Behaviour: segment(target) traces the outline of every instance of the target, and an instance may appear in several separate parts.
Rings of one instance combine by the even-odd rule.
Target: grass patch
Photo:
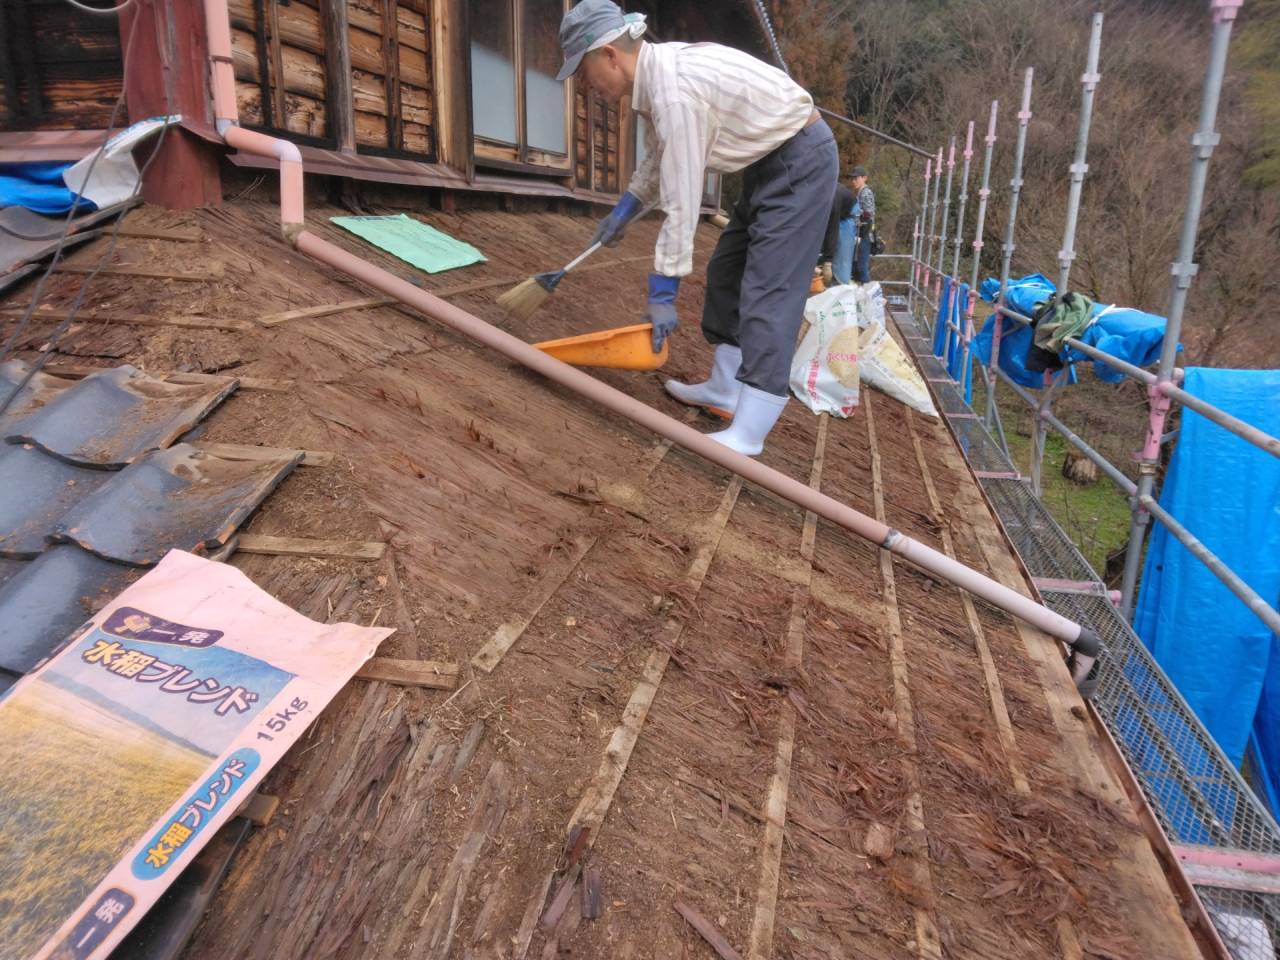
[[[1127,543],[1131,518],[1128,501],[1111,480],[1100,473],[1098,479],[1087,485],[1080,485],[1067,480],[1061,472],[1067,451],[1075,449],[1057,433],[1050,431],[1047,436],[1042,474],[1042,501],[1085,558],[1100,576],[1105,572],[1107,555]],[[996,394],[1000,409],[1004,414],[1005,433],[1011,459],[1024,475],[1030,476],[1031,450],[1030,415],[1021,413],[1025,405],[1006,387],[999,385]],[[978,378],[974,384],[974,410],[985,410],[984,384]]]

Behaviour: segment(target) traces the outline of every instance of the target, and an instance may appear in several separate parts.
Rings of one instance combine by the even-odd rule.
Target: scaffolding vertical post
[[[955,233],[953,241],[953,258],[951,272],[952,277],[958,280],[964,222],[964,216],[967,204],[973,146],[974,121],[969,121],[967,129],[965,149],[962,156],[964,161]]]
[[[996,140],[996,127],[999,101],[992,100],[985,144],[981,184],[978,194],[979,199],[972,250],[972,259],[969,296],[965,308],[966,316],[961,368],[963,378],[969,374],[971,342],[973,333],[973,315],[980,268],[980,260],[988,199],[990,195],[989,183],[994,144]]]
[[[1087,154],[1095,91],[1100,78],[1098,67],[1103,19],[1102,11],[1093,14],[1085,73],[1081,76],[1082,98],[1074,157],[1069,169],[1070,184],[1062,247],[1059,252],[1059,269],[1056,290],[1059,298],[1067,294],[1072,263],[1076,255],[1074,248],[1079,209],[1084,179],[1088,169]],[[1048,427],[1045,419],[1057,389],[1070,378],[1069,364],[1058,377],[1051,379],[1043,391],[1032,426],[1031,472],[1033,491],[1037,497],[1041,494],[1040,482],[1045,444]]]
[[[998,312],[1005,307],[1012,257],[1016,247],[1014,240],[1019,200],[1023,181],[1022,177],[1027,130],[1032,114],[1030,107],[1034,68],[1028,67],[1025,72],[1020,110],[1016,116],[1019,125],[1016,137],[1013,175],[1010,181],[1010,202],[1002,250],[1000,286],[997,301],[997,321],[993,329],[993,340],[987,374],[987,391],[984,421],[988,431],[992,427],[994,411],[998,364],[1004,318]]]
[[[928,284],[922,261],[924,251],[929,198],[929,183],[932,171],[932,157],[926,160],[920,209],[919,215],[917,219],[919,236],[913,266],[913,287],[911,291],[912,295],[919,293]],[[927,318],[928,312],[927,306],[923,313],[926,319],[924,327],[929,328]]]
[[[949,218],[956,149],[956,140],[953,135],[950,142],[947,166],[947,174],[943,205],[939,221],[939,238],[935,271],[935,301],[938,305],[941,322],[944,326],[943,334],[944,357],[949,336],[944,327],[951,322],[951,295],[949,291],[944,303],[942,291],[948,230],[947,222]]]
[[[947,164],[947,174],[941,218],[939,222],[940,235],[937,251],[936,271],[939,278],[943,275],[945,267],[945,252],[948,235],[948,220],[950,213],[952,184],[955,164],[956,140],[954,136],[950,140],[949,154]]]
[[[962,156],[964,160],[963,173],[961,180],[955,235],[952,241],[953,251],[951,271],[953,293],[951,297],[952,309],[947,312],[949,318],[954,314],[954,331],[958,348],[961,334],[961,323],[964,307],[959,301],[959,264],[964,222],[964,214],[966,209],[971,166],[974,123],[970,121],[967,128],[965,148]],[[951,335],[946,340],[948,365],[951,360]],[[962,370],[958,381],[963,388],[964,375]]]
[[[907,290],[907,305],[908,313],[914,320],[915,316],[915,304],[914,299],[919,270],[919,248],[921,239],[920,218],[918,214],[914,219],[913,226],[912,241]]]
[[[929,205],[929,223],[927,233],[927,245],[923,273],[924,290],[928,291],[932,275],[933,251],[936,238],[937,213],[939,200],[943,151],[940,146],[936,157],[933,161],[934,180],[932,201]]]
[[[1167,324],[1155,383],[1149,387],[1151,409],[1146,440],[1140,456],[1140,474],[1137,494],[1134,500],[1129,542],[1126,553],[1121,593],[1121,613],[1128,620],[1132,620],[1134,596],[1149,516],[1142,505],[1142,498],[1152,496],[1169,401],[1159,386],[1172,381],[1183,316],[1190,287],[1198,268],[1194,259],[1195,247],[1211,156],[1220,138],[1215,126],[1233,23],[1242,0],[1211,0],[1213,27],[1209,60],[1203,87],[1197,131],[1191,138],[1193,155],[1188,191],[1176,260],[1171,266],[1172,282]]]

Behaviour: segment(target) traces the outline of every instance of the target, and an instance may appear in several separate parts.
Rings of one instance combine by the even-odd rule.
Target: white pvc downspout
[[[667,438],[686,449],[862,537],[1057,638],[1073,649],[1070,668],[1077,685],[1087,678],[1100,650],[1094,632],[1044,607],[1028,597],[758,461],[735,452],[686,425],[538,349],[304,229],[303,174],[301,154],[293,143],[241,128],[238,124],[227,0],[204,0],[217,128],[227,145],[280,161],[281,223],[284,237],[301,252],[420,310],[426,315],[577,392],[593,402]]]

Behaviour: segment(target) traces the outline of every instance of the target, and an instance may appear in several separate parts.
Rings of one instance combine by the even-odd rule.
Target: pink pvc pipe
[[[1066,642],[1073,643],[1081,633],[1080,626],[949,557],[752,458],[738,454],[691,427],[606,384],[579,369],[562,362],[498,328],[305,230],[294,237],[297,250],[417,309],[433,319],[576,392],[596,406],[617,413],[761,487],[888,550]]]
[[[1097,639],[1082,627],[1004,585],[774,469],[729,449],[711,438],[443,300],[303,229],[301,158],[294,144],[238,129],[233,77],[230,68],[230,38],[227,0],[204,0],[208,27],[216,113],[225,140],[238,148],[281,159],[281,214],[285,235],[299,251],[407,304],[443,324],[578,393],[593,404],[619,414],[759,486],[858,535],[1002,609],[1070,645],[1080,641],[1093,652],[1081,659],[1075,680],[1082,681],[1097,650]]]

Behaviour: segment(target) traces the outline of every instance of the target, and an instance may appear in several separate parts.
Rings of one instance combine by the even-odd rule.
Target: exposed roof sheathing
[[[388,539],[392,551],[378,564],[238,555],[232,560],[277,597],[315,617],[396,624],[380,655],[460,664],[460,686],[451,693],[357,680],[269,779],[282,813],[246,841],[185,956],[384,958],[554,956],[558,945],[581,957],[710,957],[710,948],[673,907],[692,906],[744,954],[763,917],[773,926],[767,957],[1194,957],[1177,905],[1087,724],[1055,643],[851,537],[735,480],[435,325],[389,306],[366,305],[250,331],[144,328],[138,360],[157,370],[236,364],[237,375],[292,383],[288,391],[245,394],[202,437],[331,450],[346,468],[285,486],[248,527],[253,533]],[[853,418],[825,425],[793,402],[769,440],[765,461],[1022,590],[1027,588],[945,426],[872,392]],[[655,225],[635,224],[621,247],[603,252],[527,323],[513,324],[493,303],[508,283],[568,261],[589,238],[593,221],[565,215],[474,212],[426,216],[433,225],[484,250],[489,263],[417,281],[532,342],[637,320]],[[185,217],[208,237],[202,245],[127,245],[120,259],[184,268],[192,257],[225,265],[225,285],[102,284],[113,310],[254,320],[296,309],[367,299],[370,293],[297,256],[270,230],[271,206],[244,201]],[[664,376],[700,376],[711,355],[696,331],[704,283],[697,271],[681,285],[681,329]],[[674,415],[687,415],[663,394],[660,376],[601,370],[602,379]],[[579,888],[562,881],[573,859],[601,879],[601,918],[583,920]],[[316,232],[404,276],[408,268],[327,225],[324,208],[308,212]],[[717,234],[705,226],[698,235],[699,270]]]

